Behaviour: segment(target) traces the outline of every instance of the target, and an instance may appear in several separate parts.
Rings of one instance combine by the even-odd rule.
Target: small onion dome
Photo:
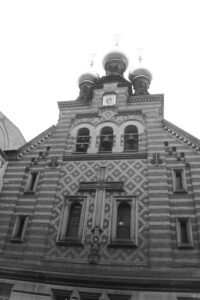
[[[95,84],[98,80],[99,79],[99,75],[96,73],[87,72],[89,73],[85,73],[80,76],[78,80],[78,84],[79,86],[83,83]]]
[[[128,65],[128,58],[121,52],[115,51],[111,51],[113,52],[110,52],[104,57],[103,62],[103,66],[106,71],[106,75],[113,74],[123,75]]]
[[[152,79],[152,75],[150,71],[144,68],[140,68],[136,69],[130,72],[129,74],[129,78],[132,83],[135,79],[136,79],[140,77],[146,78],[149,82],[150,83]]]

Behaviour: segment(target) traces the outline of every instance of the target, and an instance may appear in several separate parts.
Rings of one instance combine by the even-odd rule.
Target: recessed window
[[[85,198],[72,196],[70,198],[70,196],[66,199],[65,204],[65,206],[63,211],[63,215],[62,215],[60,228],[58,237],[57,242],[60,243],[76,244],[80,244],[82,240],[83,227],[84,223],[85,205]]]
[[[11,291],[12,290],[12,286],[6,285],[2,285],[1,283],[0,288],[0,300],[9,300]]]
[[[185,169],[181,168],[176,168],[178,169],[173,169],[172,173],[173,181],[173,188],[174,192],[185,192],[187,191],[186,178],[185,173]]]
[[[177,239],[178,247],[181,248],[189,248],[193,247],[192,231],[191,220],[192,219],[186,218],[178,218],[177,221]]]
[[[25,192],[28,193],[35,193],[37,184],[38,182],[39,172],[30,172],[28,176],[27,182],[25,188]]]
[[[113,147],[113,142],[114,138],[113,133],[113,128],[108,126],[101,128],[100,139],[100,144],[99,151],[104,152],[111,152]]]
[[[66,233],[66,238],[74,239],[78,239],[79,237],[79,227],[80,223],[81,209],[81,204],[79,203],[73,203],[70,208],[68,221]]]
[[[113,201],[113,205],[112,224],[110,246],[129,247],[138,245],[137,244],[137,202],[135,197],[121,197],[119,198],[114,198]]]
[[[90,132],[88,128],[82,128],[80,129],[79,130],[77,135],[76,148],[76,152],[87,153],[88,147],[89,147],[90,137]]]
[[[121,202],[118,206],[117,213],[117,222],[116,235],[116,239],[130,239],[130,229],[131,223],[130,225],[131,213],[131,208],[129,203],[125,202]]]
[[[133,125],[130,125],[126,127],[124,133],[124,150],[127,151],[138,151],[138,129],[137,127]]]
[[[18,216],[17,216],[14,227],[11,240],[14,241],[22,242],[24,238],[26,227],[28,219],[28,217],[24,215],[20,215]]]

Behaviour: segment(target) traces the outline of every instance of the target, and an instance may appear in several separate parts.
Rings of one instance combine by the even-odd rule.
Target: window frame
[[[23,242],[24,240],[24,238],[28,222],[29,218],[29,216],[24,214],[19,214],[18,216],[17,214],[15,221],[12,233],[11,240],[13,242]],[[20,218],[23,218],[21,217],[25,218],[22,228],[20,237],[17,237],[18,234],[17,233],[19,229],[20,222]]]
[[[38,171],[30,171],[28,174],[28,175],[25,186],[24,191],[24,193],[33,194],[35,193],[38,185],[39,178],[40,172]],[[33,177],[33,174],[36,174],[36,176],[34,180],[33,187],[34,188],[30,189],[31,184],[32,186],[31,182]]]
[[[178,168],[173,168],[172,171],[172,176],[173,188],[173,192],[176,193],[185,193],[187,192],[187,188],[186,173],[185,168],[181,167],[176,167]],[[181,189],[177,189],[177,178],[176,174],[179,172],[181,175],[181,181],[182,187]]]
[[[86,203],[87,197],[83,196],[67,196],[64,201],[63,209],[61,215],[59,228],[56,243],[62,245],[66,245],[83,246],[83,236],[85,224],[85,215]],[[81,205],[81,209],[78,233],[78,238],[74,238],[68,237],[66,236],[68,225],[71,207],[73,204],[77,203]]]
[[[137,198],[134,196],[115,196],[113,197],[112,216],[111,228],[110,237],[110,242],[109,247],[137,247],[138,243],[138,205]],[[117,224],[118,214],[117,216],[118,211],[118,207],[120,203],[124,203],[125,200],[130,206],[131,211],[130,220],[130,238],[126,239],[117,238]]]
[[[177,218],[176,219],[176,225],[177,243],[177,248],[183,248],[181,249],[189,248],[193,248],[193,242],[192,227],[191,218],[187,217],[179,217]],[[181,221],[185,221],[186,223],[187,236],[188,242],[186,243],[182,242],[181,225]]]

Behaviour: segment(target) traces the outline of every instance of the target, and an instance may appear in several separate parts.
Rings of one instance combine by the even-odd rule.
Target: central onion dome
[[[113,51],[111,52],[110,52],[104,57],[103,62],[104,69],[106,70],[106,75],[119,75],[123,76],[123,74],[125,71],[128,65],[128,58],[121,52],[117,51]]]

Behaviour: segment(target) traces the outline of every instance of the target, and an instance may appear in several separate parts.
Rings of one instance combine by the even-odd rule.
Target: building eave
[[[178,139],[182,142],[186,144],[198,152],[200,152],[200,140],[195,137],[177,126],[164,119],[163,122],[163,124],[164,130],[168,131],[170,134]]]

